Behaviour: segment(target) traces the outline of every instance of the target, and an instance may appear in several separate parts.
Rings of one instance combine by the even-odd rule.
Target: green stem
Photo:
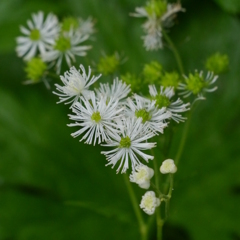
[[[139,205],[138,201],[137,200],[128,177],[126,174],[123,174],[124,180],[127,187],[128,192],[133,206],[134,211],[138,221],[140,233],[141,235],[141,239],[143,240],[147,240],[147,233],[148,231],[147,226],[144,221],[142,215]]]
[[[167,42],[168,42],[169,46],[173,52],[174,55],[178,66],[179,70],[182,75],[184,74],[184,70],[183,66],[182,61],[179,54],[177,49],[172,41],[168,35],[163,28],[162,31],[163,36]]]
[[[164,222],[162,218],[161,217],[160,207],[157,207],[156,210],[156,214],[157,230],[157,240],[162,240],[162,229]],[[153,163],[154,163],[155,182],[155,185],[157,189],[159,189],[160,194],[161,192],[160,193],[159,182],[159,168],[156,157],[154,153],[154,150],[153,149],[151,150],[154,157]]]
[[[169,188],[167,196],[167,200],[165,202],[165,216],[164,220],[166,220],[169,214],[169,210],[170,200],[172,195],[173,185],[173,174],[170,174],[169,177]]]
[[[174,159],[176,165],[178,165],[180,159],[184,148],[187,137],[188,132],[191,118],[191,112],[193,111],[190,111],[188,117],[188,118],[185,124],[182,135],[178,149],[177,153]]]

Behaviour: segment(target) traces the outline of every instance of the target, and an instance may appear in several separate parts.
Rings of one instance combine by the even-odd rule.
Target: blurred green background
[[[86,64],[97,61],[103,51],[110,55],[117,51],[128,56],[128,61],[120,67],[123,72],[129,71],[138,74],[144,64],[157,59],[168,71],[177,68],[172,54],[167,47],[163,51],[153,52],[146,52],[142,46],[140,20],[129,16],[129,12],[133,12],[135,7],[143,5],[144,0],[36,0],[32,1],[16,0],[0,0],[0,7],[0,145],[0,240],[25,240],[126,239],[139,239],[138,226],[122,176],[109,167],[105,167],[106,160],[100,153],[102,147],[92,147],[79,142],[69,135],[74,130],[66,126],[69,122],[67,115],[69,111],[65,105],[56,105],[57,97],[47,90],[43,84],[25,86],[21,84],[25,79],[22,60],[15,55],[15,38],[20,34],[19,25],[25,25],[32,12],[42,11],[55,13],[61,18],[72,15],[86,19],[89,15],[97,19],[94,46],[85,59],[80,59],[76,65],[80,63]],[[239,122],[240,110],[240,0],[185,0],[181,2],[187,11],[179,14],[177,24],[170,30],[170,35],[180,52],[186,70],[203,69],[205,58],[217,51],[228,54],[230,59],[230,71],[219,77],[217,83],[219,90],[207,96],[207,101],[201,102],[192,119],[184,153],[181,160],[177,174],[171,204],[170,216],[164,228],[164,239],[184,239],[201,240],[205,239],[232,240],[240,240],[240,126]],[[67,201],[78,201],[82,203],[82,207],[63,204]],[[134,185],[139,201],[144,191]],[[181,134],[182,124],[175,138],[175,147]],[[176,153],[172,148],[172,157]]]

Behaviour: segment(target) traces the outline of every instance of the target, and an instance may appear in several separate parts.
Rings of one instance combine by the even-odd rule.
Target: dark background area
[[[121,71],[139,74],[144,64],[156,59],[168,70],[176,70],[176,64],[172,54],[168,48],[157,52],[146,52],[142,46],[141,19],[131,18],[128,12],[133,12],[136,6],[145,5],[143,0],[62,0],[58,1],[42,0],[27,1],[21,0],[0,0],[0,28],[1,32],[0,43],[0,240],[28,240],[123,239],[139,239],[137,222],[121,175],[116,175],[115,170],[105,166],[106,160],[100,153],[101,146],[88,146],[71,137],[72,129],[65,125],[69,123],[67,106],[56,105],[57,97],[42,84],[25,86],[21,84],[25,79],[22,60],[17,57],[15,51],[15,38],[20,35],[19,25],[25,25],[32,12],[42,11],[55,13],[60,19],[67,15],[79,16],[85,19],[90,16],[97,20],[95,38],[93,48],[85,58],[79,59],[78,63],[88,64],[99,59],[103,51],[110,55],[117,51],[128,56],[128,61],[121,67]],[[219,77],[217,84],[219,88],[216,92],[207,95],[207,100],[201,103],[193,116],[184,152],[176,175],[169,220],[164,228],[164,239],[184,239],[201,240],[205,239],[240,240],[240,157],[239,153],[240,115],[240,0],[186,0],[181,2],[187,12],[179,14],[177,23],[171,30],[169,34],[179,50],[186,70],[203,69],[205,59],[211,54],[217,51],[229,55],[230,63],[229,72]],[[174,139],[174,146],[177,146],[183,123]],[[144,191],[134,185],[139,201]],[[65,205],[65,201],[79,201],[79,206]],[[173,146],[171,153],[174,157],[175,150]]]

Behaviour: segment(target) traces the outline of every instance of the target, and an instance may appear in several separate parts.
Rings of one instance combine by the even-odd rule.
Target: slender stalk
[[[147,226],[144,221],[142,215],[139,205],[138,201],[137,200],[128,177],[126,174],[123,174],[124,180],[127,187],[128,192],[133,206],[134,211],[138,221],[140,233],[141,235],[141,240],[147,240],[147,233],[148,231]]]
[[[179,70],[179,71],[182,75],[184,74],[184,70],[183,66],[182,61],[179,54],[177,49],[171,39],[165,31],[166,30],[162,29],[162,33],[165,40],[168,42],[169,46],[171,49],[175,57]]]
[[[184,148],[187,137],[188,132],[191,118],[191,112],[193,111],[189,112],[189,115],[184,127],[180,142],[177,152],[177,153],[174,159],[176,165],[178,165],[180,159]]]
[[[157,240],[162,240],[162,229],[164,222],[162,218],[161,217],[160,207],[159,207],[157,208],[156,209],[156,214],[157,230]],[[158,190],[159,188],[159,192],[160,192],[159,183],[159,168],[156,157],[154,153],[154,151],[152,148],[151,150],[154,157],[153,163],[154,163],[155,182],[155,185]]]
[[[169,214],[169,210],[170,200],[172,195],[173,185],[173,174],[170,174],[169,179],[169,188],[167,196],[167,200],[165,202],[165,216],[164,220],[166,220]]]

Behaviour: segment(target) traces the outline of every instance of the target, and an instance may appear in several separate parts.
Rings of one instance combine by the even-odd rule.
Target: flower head
[[[72,106],[72,110],[75,115],[69,115],[71,120],[75,120],[77,122],[67,125],[71,127],[76,126],[82,127],[79,130],[71,134],[73,137],[77,137],[82,134],[85,133],[80,141],[84,140],[86,139],[85,143],[90,144],[94,144],[98,141],[98,145],[103,141],[108,141],[110,132],[117,132],[117,125],[114,120],[118,119],[121,115],[122,109],[117,107],[118,102],[110,99],[107,105],[106,98],[102,98],[98,101],[95,96],[94,92],[90,92],[90,99],[87,99],[81,96],[81,103],[77,102]]]
[[[83,18],[68,17],[66,18],[64,18],[62,23],[61,26],[61,31],[66,33],[67,32],[74,31],[79,33],[83,35],[90,35],[94,33],[95,32],[94,27],[94,22],[92,18],[90,17],[86,20],[81,19]]]
[[[213,72],[208,72],[206,76],[207,77],[204,77],[203,72],[199,72],[196,70],[194,74],[190,73],[189,76],[184,76],[185,80],[185,83],[180,83],[178,89],[182,91],[182,92],[179,94],[184,96],[182,97],[187,97],[191,95],[191,94],[196,95],[197,95],[197,99],[195,100],[204,99],[203,94],[205,92],[212,92],[216,90],[217,90],[217,86],[210,88],[210,85],[214,84],[216,81],[218,77],[216,74],[215,76]]]
[[[108,144],[103,144],[103,146],[112,147],[116,147],[112,150],[108,151],[102,151],[101,153],[107,157],[108,165],[112,165],[112,169],[116,164],[116,163],[120,161],[119,166],[117,170],[118,173],[122,167],[122,173],[125,173],[129,166],[129,158],[130,158],[132,169],[134,170],[136,166],[142,164],[138,158],[138,156],[147,162],[149,159],[153,159],[154,157],[150,155],[143,153],[142,150],[147,150],[155,147],[156,143],[150,143],[145,141],[154,136],[154,132],[150,131],[147,124],[142,124],[140,119],[136,120],[129,118],[122,120],[122,126],[119,125],[120,129],[120,133],[114,132],[110,134],[111,140],[106,143]]]
[[[176,101],[172,102],[171,99],[174,95],[174,91],[173,87],[168,87],[164,88],[162,85],[160,88],[160,92],[158,93],[155,86],[153,85],[149,85],[149,91],[151,96],[154,101],[155,99],[155,105],[159,108],[165,107],[167,111],[169,111],[172,113],[171,116],[172,119],[177,122],[186,120],[186,119],[179,114],[178,113],[187,111],[190,108],[186,108],[189,106],[189,103],[184,104],[182,100],[179,97]]]
[[[225,54],[215,53],[208,58],[205,63],[205,66],[207,70],[216,73],[214,74],[218,74],[223,73],[227,71],[229,66],[229,59],[227,55]]]
[[[163,174],[172,173],[172,174],[176,172],[177,170],[177,168],[173,160],[172,159],[168,159],[164,161],[163,162],[160,168],[160,172]]]
[[[120,64],[120,57],[118,53],[117,52],[112,55],[104,55],[104,56],[100,58],[99,63],[97,65],[97,70],[105,75],[109,75],[114,73],[118,68]]]
[[[159,206],[160,204],[160,199],[155,196],[155,192],[151,191],[147,191],[142,197],[141,203],[140,204],[140,208],[142,208],[145,213],[149,215],[150,215],[154,214],[155,210],[155,208]]]
[[[161,64],[160,65],[157,61],[153,61],[148,64],[145,64],[143,70],[144,81],[148,84],[156,84],[160,82],[160,78],[162,77],[163,68]]]
[[[60,86],[59,84],[55,84],[56,87],[59,92],[52,92],[57,95],[58,95],[60,100],[58,103],[64,102],[70,99],[71,99],[70,102],[64,103],[66,104],[70,103],[75,102],[80,99],[80,95],[84,95],[86,98],[90,91],[89,92],[88,88],[101,77],[101,73],[98,77],[92,76],[91,78],[91,70],[90,66],[89,69],[88,74],[87,74],[83,65],[80,65],[80,69],[78,71],[74,66],[69,69],[71,70],[64,72],[64,76],[60,76],[61,81],[63,82],[64,86]]]
[[[148,166],[143,165],[139,165],[138,167],[137,165],[134,172],[133,170],[130,176],[130,181],[138,184],[140,188],[148,189],[150,185],[150,179],[153,177],[154,173],[153,169],[146,167]]]
[[[83,35],[79,33],[72,30],[68,31],[70,32],[60,34],[58,38],[54,41],[52,45],[48,52],[46,52],[41,55],[44,61],[49,62],[56,61],[56,72],[59,74],[61,70],[61,64],[64,57],[69,67],[73,64],[71,63],[76,61],[75,56],[84,56],[87,54],[87,50],[88,50],[92,47],[90,46],[85,46],[87,45],[82,46],[81,44],[89,38],[89,35]]]
[[[145,22],[142,26],[145,33],[146,34],[142,37],[144,41],[144,45],[147,51],[148,50],[157,50],[162,48],[163,47],[162,38],[162,28],[165,27],[170,27],[172,26],[174,22],[173,21],[176,16],[176,13],[180,11],[184,11],[184,9],[182,8],[180,3],[171,4],[167,4],[166,1],[148,1],[145,7],[138,7],[135,9],[136,13],[131,14],[132,16],[137,17],[143,17],[148,19]]]
[[[143,97],[139,96],[135,93],[132,98],[127,98],[127,103],[126,114],[131,117],[139,118],[141,119],[143,124],[147,123],[150,129],[157,134],[158,132],[163,133],[163,129],[167,126],[166,120],[170,118],[171,118],[171,112],[169,111],[166,112],[166,108],[159,108],[155,106],[156,101],[150,101],[150,100]]]
[[[24,60],[29,60],[35,56],[39,51],[41,55],[46,52],[57,37],[59,32],[59,25],[57,17],[53,13],[49,13],[44,22],[44,13],[40,11],[37,13],[32,15],[32,20],[27,21],[28,28],[21,26],[20,29],[25,36],[17,37],[16,41],[18,45],[16,49],[17,53],[20,58],[24,56]]]
[[[104,95],[107,99],[112,98],[119,101],[127,97],[127,96],[131,90],[129,85],[128,85],[117,78],[115,78],[113,82],[113,84],[109,85],[109,83],[103,84],[100,83],[100,85],[99,89],[95,89],[95,90],[97,94],[98,98],[100,98]]]
[[[43,62],[41,58],[34,57],[26,63],[26,66],[25,71],[27,75],[28,80],[25,83],[27,84],[36,83],[40,82],[42,78],[43,78],[45,73],[47,69],[47,65]]]

